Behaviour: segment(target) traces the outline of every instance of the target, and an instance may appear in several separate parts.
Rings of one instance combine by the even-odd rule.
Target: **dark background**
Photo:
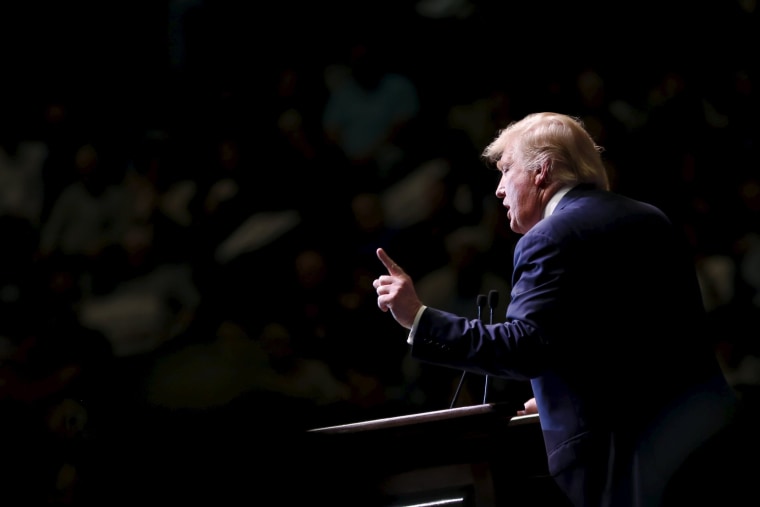
[[[371,281],[383,271],[373,249],[382,245],[417,280],[437,272],[451,292],[431,290],[451,309],[476,315],[475,296],[491,288],[500,291],[499,321],[508,298],[513,236],[493,193],[497,179],[477,157],[498,129],[532,111],[553,110],[581,117],[602,146],[615,190],[659,205],[680,225],[693,246],[719,355],[733,386],[746,397],[757,387],[760,176],[757,160],[758,13],[755,2],[511,2],[507,1],[263,2],[195,0],[167,2],[5,2],[0,9],[0,173],[3,238],[0,391],[4,407],[3,489],[21,505],[104,505],[156,498],[224,500],[280,487],[293,477],[317,476],[300,448],[303,429],[448,408],[461,374],[410,362],[403,330],[376,307]],[[341,71],[360,72],[350,52],[359,46],[371,52],[370,74],[398,74],[413,89],[418,102],[385,145],[362,160],[351,159],[328,134],[322,119]],[[107,187],[125,199],[119,209],[94,207],[88,216],[103,214],[102,227],[120,235],[96,237],[97,247],[73,253],[42,240],[62,194],[82,179],[76,160],[84,145],[97,152],[94,203]],[[494,378],[489,400],[519,405],[531,395],[524,384]],[[257,220],[246,247],[220,259],[218,248],[252,217]],[[469,378],[458,404],[479,403],[484,379]],[[450,245],[464,248],[476,261],[448,270]],[[80,197],[62,208],[90,201]]]

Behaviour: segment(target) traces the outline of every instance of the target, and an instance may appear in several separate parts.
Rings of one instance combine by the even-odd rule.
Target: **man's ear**
[[[547,160],[547,162],[542,163],[540,169],[535,172],[534,181],[535,185],[540,188],[547,186],[550,180],[549,176],[550,170],[550,164]]]

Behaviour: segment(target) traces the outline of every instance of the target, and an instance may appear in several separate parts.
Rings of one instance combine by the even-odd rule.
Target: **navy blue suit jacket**
[[[650,205],[610,192],[579,186],[564,195],[552,215],[543,219],[516,242],[510,300],[504,321],[491,325],[428,307],[421,316],[413,339],[412,356],[419,360],[483,374],[530,380],[538,406],[550,473],[576,506],[657,506],[668,479],[691,451],[724,426],[733,408],[733,393],[722,374],[705,327],[706,316],[693,262],[682,235],[661,211]]]

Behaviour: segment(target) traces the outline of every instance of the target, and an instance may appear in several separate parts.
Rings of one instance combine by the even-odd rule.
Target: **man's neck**
[[[575,184],[567,184],[559,187],[553,194],[549,199],[544,209],[543,217],[545,218],[551,215],[554,211],[562,198],[565,194],[575,186]]]

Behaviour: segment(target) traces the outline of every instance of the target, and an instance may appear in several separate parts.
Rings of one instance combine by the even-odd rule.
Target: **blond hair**
[[[494,164],[499,161],[507,149],[512,160],[518,163],[527,170],[538,170],[546,163],[549,168],[552,181],[561,182],[565,184],[582,183],[590,183],[601,189],[608,190],[610,186],[607,172],[601,157],[602,147],[597,145],[579,118],[553,112],[541,112],[531,114],[518,121],[513,122],[499,132],[497,136],[482,152],[482,157],[489,163]]]

